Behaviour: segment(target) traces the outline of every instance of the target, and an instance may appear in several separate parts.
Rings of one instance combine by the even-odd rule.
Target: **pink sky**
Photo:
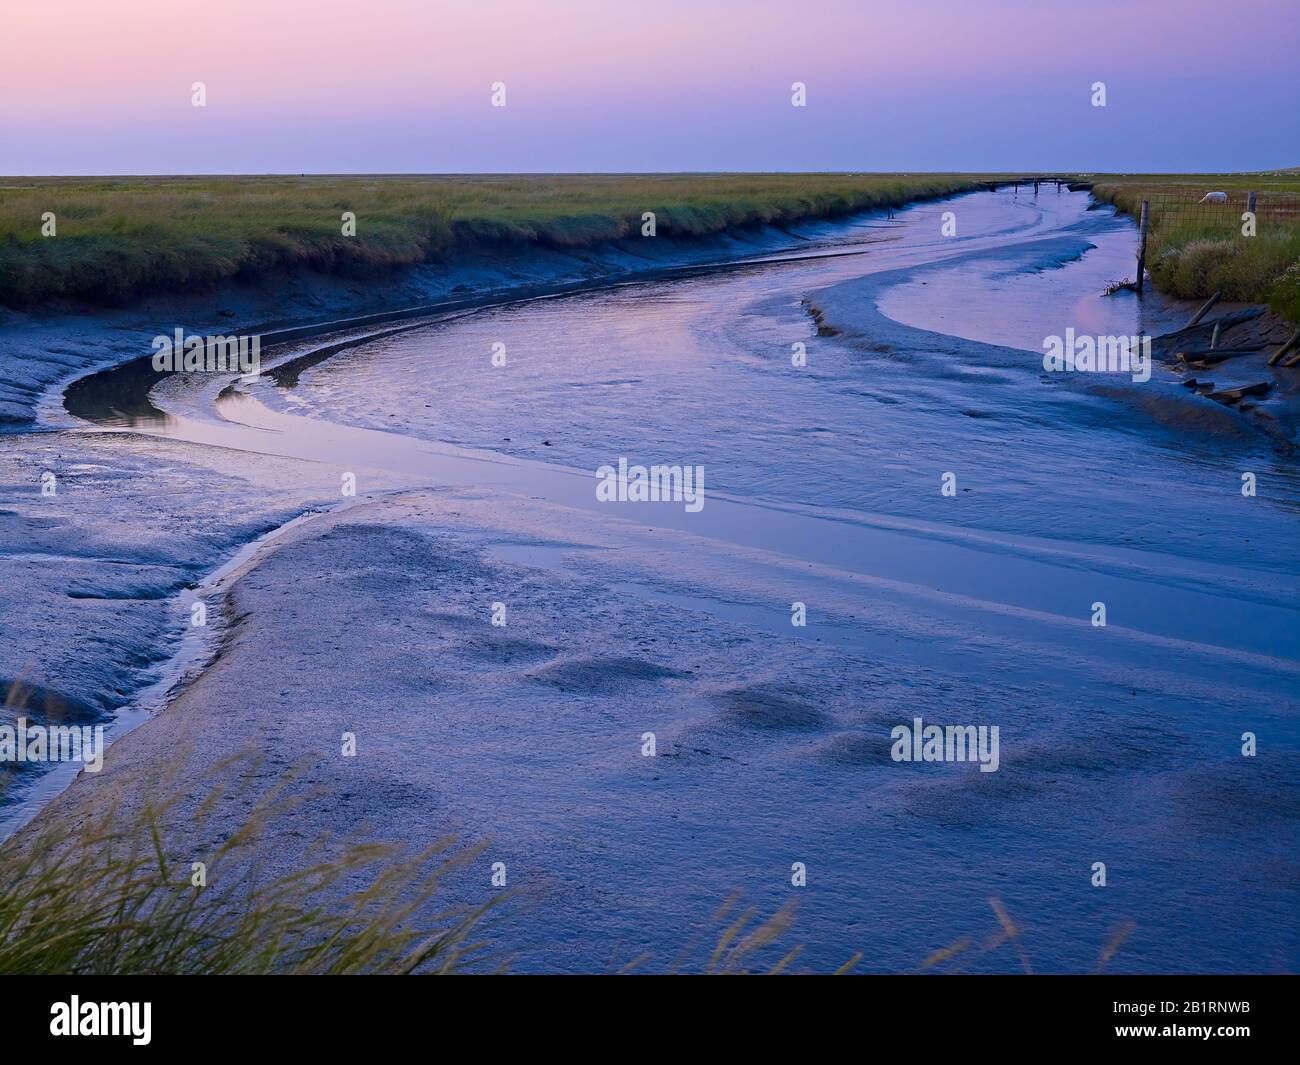
[[[1146,0],[1141,1],[975,0],[691,0],[229,0],[201,5],[169,0],[14,0],[4,14],[0,55],[0,173],[303,172],[775,169],[921,169],[1218,170],[1300,165],[1300,95],[1294,77],[1300,10],[1295,0]],[[790,107],[790,84],[808,85],[808,107]],[[507,83],[507,107],[490,106],[490,84]],[[1107,107],[1090,106],[1094,81],[1107,83]],[[194,81],[206,83],[208,106],[190,106]]]

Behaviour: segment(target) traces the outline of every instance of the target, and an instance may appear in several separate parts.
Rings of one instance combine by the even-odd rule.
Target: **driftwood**
[[[1253,384],[1211,393],[1207,397],[1226,405],[1233,404],[1248,396],[1262,396],[1267,394],[1272,387],[1272,382],[1260,382]]]
[[[1177,357],[1182,361],[1189,364],[1216,365],[1234,358],[1255,354],[1262,350],[1261,346],[1235,349],[1220,349],[1197,352],[1181,352]]]
[[[1280,364],[1285,368],[1290,368],[1296,366],[1300,361],[1300,351],[1297,352]],[[1288,348],[1295,346],[1300,335],[1298,330],[1296,335],[1292,337],[1284,347]]]
[[[1206,322],[1184,327],[1152,338],[1153,349],[1158,356],[1181,351],[1208,350],[1208,341],[1214,325],[1219,325],[1221,337],[1225,337],[1230,330],[1241,324],[1261,316],[1265,312],[1263,307],[1249,307],[1220,316],[1212,323]]]
[[[1228,351],[1247,353],[1258,353],[1264,350],[1266,345],[1262,344],[1242,344],[1229,347],[1217,348],[1194,344],[1189,344],[1184,347],[1178,348],[1178,358],[1184,360],[1191,360]]]
[[[1277,365],[1300,341],[1300,329],[1297,329],[1292,335],[1278,350],[1269,360],[1268,365],[1273,366]]]
[[[1201,307],[1190,320],[1185,328],[1190,328],[1198,324],[1202,319],[1217,303],[1221,297],[1221,291],[1216,291]]]

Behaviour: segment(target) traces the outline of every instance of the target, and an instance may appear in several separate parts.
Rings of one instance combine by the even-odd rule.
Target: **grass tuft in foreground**
[[[460,969],[479,950],[470,937],[490,906],[424,916],[445,874],[478,855],[478,849],[451,856],[445,840],[415,855],[390,844],[359,844],[333,849],[335,856],[289,874],[265,877],[258,854],[259,838],[271,818],[289,815],[291,806],[278,787],[257,798],[244,825],[209,852],[194,857],[204,865],[201,887],[192,862],[178,863],[166,856],[165,824],[177,798],[147,805],[137,816],[125,818],[113,807],[72,829],[63,817],[48,818],[0,847],[0,974],[389,974],[444,973]],[[224,793],[214,787],[201,810],[209,812]]]

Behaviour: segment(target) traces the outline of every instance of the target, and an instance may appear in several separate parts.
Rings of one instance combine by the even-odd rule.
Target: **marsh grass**
[[[789,900],[769,916],[760,920],[758,908],[751,906],[740,907],[744,895],[736,890],[724,900],[709,922],[688,941],[666,971],[672,974],[691,972],[707,975],[744,975],[756,972],[772,975],[786,972],[803,951],[802,945],[780,948],[794,923],[796,905]],[[653,954],[646,952],[632,959],[617,970],[621,974],[634,974],[655,960]],[[839,972],[848,972],[861,956],[857,954]],[[705,938],[711,934],[715,937],[711,948],[704,946]],[[773,947],[782,949],[780,955],[772,960]]]
[[[1218,290],[1225,300],[1268,304],[1293,322],[1300,319],[1300,171],[1291,170],[1262,174],[1200,175],[1139,175],[1099,179],[1092,192],[1098,198],[1137,218],[1144,198],[1151,202],[1147,264],[1153,282],[1161,290],[1183,299],[1203,299]],[[1255,237],[1244,237],[1240,231],[1245,192],[1259,192],[1258,225]],[[1211,190],[1228,192],[1232,206],[1194,210],[1198,197]]]
[[[168,856],[170,832],[184,789],[153,790],[166,798],[148,802],[133,816],[112,805],[79,823],[64,815],[49,817],[0,847],[0,974],[410,974],[456,972],[484,954],[472,935],[499,897],[476,908],[453,908],[427,917],[444,878],[453,870],[479,857],[481,847],[453,853],[449,838],[415,853],[400,845],[366,842],[334,847],[324,840],[303,851],[330,855],[287,874],[263,875],[260,845],[270,823],[291,816],[295,802],[284,795],[288,780],[254,795],[250,774],[240,774],[240,797],[253,805],[242,826],[193,860],[203,862],[205,886],[197,886],[193,863]],[[186,832],[202,839],[206,818],[227,794],[218,784],[211,788]]]
[[[996,927],[982,937],[963,937],[955,942],[928,955],[913,972],[919,973],[936,972],[957,973],[968,963],[1008,946],[1014,951],[1020,968],[1026,975],[1033,975],[1035,970],[1024,940],[1024,928],[1014,920],[1005,904],[997,897],[989,897],[988,902],[996,920]],[[1111,930],[1099,950],[1092,971],[1099,974],[1105,970],[1137,927],[1133,921],[1124,921]]]
[[[437,908],[437,896],[448,875],[479,858],[484,846],[457,848],[449,837],[416,852],[400,844],[323,838],[304,842],[299,854],[320,856],[282,874],[264,871],[270,829],[291,829],[295,809],[322,796],[300,784],[301,768],[288,769],[266,786],[261,757],[252,751],[235,755],[189,780],[186,752],[178,752],[169,766],[119,782],[98,778],[94,799],[101,804],[54,809],[0,846],[0,974],[392,974],[443,973],[488,965],[484,948],[472,938],[489,913],[510,898],[503,892],[474,907]],[[0,721],[27,714],[35,685],[18,677],[5,690]],[[232,831],[217,811],[234,806],[248,811]],[[16,780],[0,773],[0,802]],[[127,792],[143,798],[130,809],[119,797]],[[203,863],[201,884],[193,863]]]
[[[796,923],[796,902],[788,901],[766,918],[752,905],[742,906],[742,894],[736,891],[724,901],[707,925],[691,939],[666,971],[672,973],[695,972],[710,975],[775,975],[790,972],[803,951],[803,945],[787,943]],[[988,900],[996,925],[982,936],[964,936],[945,947],[935,950],[907,972],[917,974],[936,973],[957,974],[974,962],[1008,948],[1014,954],[1016,966],[1029,976],[1036,972],[1024,937],[1025,927],[1016,922],[1001,899],[992,896]],[[1092,972],[1103,973],[1137,927],[1134,921],[1123,921],[1111,930],[1097,952]],[[860,950],[849,955],[833,974],[842,975],[856,971],[866,955]],[[654,960],[651,954],[642,954],[622,967],[619,973],[635,973]],[[705,945],[712,934],[712,947]]]
[[[971,190],[990,179],[973,175],[798,174],[611,175],[0,178],[0,304],[30,308],[61,297],[114,305],[148,293],[203,290],[230,278],[257,278],[301,268],[353,277],[424,262],[448,262],[473,250],[500,246],[581,249],[640,235],[642,212],[654,211],[659,236],[699,238],[739,227],[833,217]],[[346,210],[356,214],[356,236],[343,237],[341,217]],[[43,212],[55,213],[56,237],[41,236]]]

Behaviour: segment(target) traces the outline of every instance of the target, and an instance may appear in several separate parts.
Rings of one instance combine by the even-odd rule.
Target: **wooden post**
[[[1141,211],[1139,230],[1139,247],[1136,286],[1136,290],[1139,295],[1143,294],[1146,249],[1148,230],[1149,208],[1148,201],[1143,199]]]
[[[1256,213],[1257,195],[1256,191],[1250,191],[1248,194],[1248,200],[1247,211],[1253,215]]]

